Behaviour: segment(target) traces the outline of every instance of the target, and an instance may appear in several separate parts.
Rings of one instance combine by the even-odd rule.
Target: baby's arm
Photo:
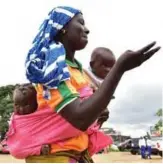
[[[101,84],[102,83],[98,80],[96,78],[89,70],[85,69],[83,69],[83,70],[87,76],[91,79],[92,83],[94,84],[96,88],[99,88]]]

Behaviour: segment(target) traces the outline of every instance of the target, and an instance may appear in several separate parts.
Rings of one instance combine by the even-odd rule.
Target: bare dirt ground
[[[94,161],[94,162],[99,163],[97,162],[104,163],[162,163],[162,158],[159,156],[152,156],[152,160],[146,159],[147,160],[141,159],[140,155],[132,155],[128,152],[111,152],[108,154],[96,155],[93,157]],[[24,163],[24,160],[18,160],[13,158],[12,156],[8,155],[0,155],[0,163]]]

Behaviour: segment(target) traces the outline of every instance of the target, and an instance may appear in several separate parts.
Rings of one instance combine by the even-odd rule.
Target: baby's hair
[[[26,87],[31,87],[32,88],[33,87],[32,83],[26,83],[22,84],[16,84],[15,88]]]
[[[25,92],[23,92],[24,88],[29,88],[32,92],[36,93],[35,87],[31,84],[33,83],[25,83],[23,84],[16,84],[15,89],[14,91],[18,90],[22,91],[23,94],[25,94]]]
[[[98,47],[94,49],[91,55],[91,61],[93,61],[97,60],[97,58],[101,55],[100,51],[104,51],[108,53],[114,57],[115,59],[115,57],[112,51],[109,49],[105,47]]]

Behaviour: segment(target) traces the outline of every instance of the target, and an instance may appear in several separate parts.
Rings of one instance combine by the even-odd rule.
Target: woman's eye
[[[79,22],[82,26],[83,25],[85,24],[84,21],[84,20],[79,20]]]

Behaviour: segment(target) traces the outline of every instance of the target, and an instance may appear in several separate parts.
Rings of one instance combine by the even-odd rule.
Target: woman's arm
[[[60,114],[74,126],[79,129],[85,131],[97,118],[101,113],[103,109],[105,109],[110,101],[115,90],[123,74],[120,69],[118,62],[112,69],[105,79],[101,86],[92,96],[85,100],[81,102],[80,99],[77,99],[69,104],[60,111]]]
[[[98,117],[102,111],[106,108],[110,101],[121,78],[125,72],[139,66],[148,59],[160,49],[160,47],[150,50],[156,43],[154,42],[137,51],[126,51],[117,61],[107,76],[104,80],[99,89],[89,98],[81,102],[80,99],[77,99],[72,102],[64,107],[60,112],[61,115],[69,122],[75,127],[83,131],[85,131]]]

